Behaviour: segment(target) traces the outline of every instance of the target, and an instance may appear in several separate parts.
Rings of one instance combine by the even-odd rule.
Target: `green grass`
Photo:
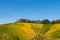
[[[2,24],[4,25],[0,25],[0,38],[1,36],[0,40],[5,40],[5,39],[8,40],[31,40],[30,36],[23,30],[20,28],[25,26],[22,24]],[[19,32],[16,32],[17,29],[18,31],[17,26],[19,28]],[[5,36],[5,34],[6,34],[6,35]],[[3,39],[1,39],[1,38],[2,38]]]
[[[45,35],[46,32],[48,32],[53,24],[44,24],[41,30],[40,35],[42,32],[42,35]]]
[[[18,23],[13,23],[9,24],[4,24],[0,25],[0,40],[32,40],[33,37],[29,37],[31,36],[28,34],[27,35],[27,31],[26,33],[22,28],[21,30],[21,27],[25,27],[25,25],[21,23],[17,24]],[[32,23],[31,26],[32,32],[33,30],[36,34],[36,35],[40,34],[40,36],[42,32],[42,35],[46,35],[44,34],[50,30],[50,28],[55,24],[43,24],[43,27],[42,28],[38,28],[38,27],[33,25]],[[52,33],[50,37],[44,36],[46,37],[45,40],[56,40],[60,38],[60,30],[56,30],[56,31]],[[18,30],[17,28],[19,28],[19,30],[18,32],[15,31]],[[35,38],[36,40],[36,37]]]
[[[8,24],[4,25],[0,25],[0,40],[13,40],[18,39],[18,37],[14,32],[12,28],[10,28]]]
[[[32,28],[35,32],[36,33],[40,33],[40,28],[32,27]]]

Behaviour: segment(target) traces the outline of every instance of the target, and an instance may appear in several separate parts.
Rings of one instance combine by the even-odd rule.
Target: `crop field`
[[[1,24],[0,27],[0,40],[60,40],[60,24],[43,24],[29,23],[11,23],[7,24]]]

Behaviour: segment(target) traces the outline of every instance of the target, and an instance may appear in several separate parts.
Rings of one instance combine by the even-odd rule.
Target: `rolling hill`
[[[0,40],[2,39],[2,40],[6,39],[4,40],[13,40],[11,39],[15,40],[19,39],[20,40],[32,40],[30,39],[34,38],[34,35],[35,37],[38,33],[39,34],[41,27],[42,29],[43,24],[37,24],[25,23],[12,23],[10,24],[6,24],[0,25],[0,38],[1,36]]]
[[[60,40],[60,24],[43,24],[29,23],[10,23],[8,24],[1,24],[0,27],[0,40],[56,40]],[[45,37],[42,39],[41,39],[42,37],[41,36]],[[38,35],[39,35],[39,36],[38,37]],[[38,39],[38,38],[39,38],[40,39]]]

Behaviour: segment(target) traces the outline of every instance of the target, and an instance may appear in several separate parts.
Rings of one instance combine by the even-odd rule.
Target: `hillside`
[[[12,39],[15,40],[16,39],[17,40],[17,36],[19,40],[32,40],[30,39],[34,38],[34,35],[35,37],[38,33],[39,34],[41,27],[42,29],[43,24],[36,24],[24,23],[11,23],[13,24],[8,24],[0,25],[0,37],[1,37],[0,40],[1,40],[2,37],[3,39],[2,40],[6,39],[6,40],[10,40],[9,39],[12,40]],[[2,34],[3,35],[1,35],[1,34]],[[16,37],[16,38],[15,39],[15,37]],[[8,39],[7,39],[7,38],[8,38]]]
[[[60,40],[60,24],[43,24],[29,23],[10,23],[8,24],[4,24],[0,25],[0,40],[56,40]],[[39,35],[39,36],[38,37],[38,35]],[[41,37],[42,36],[44,37]],[[42,38],[43,39],[41,39],[41,38]]]
[[[60,24],[54,24],[50,29],[49,31],[45,33],[46,36],[50,38],[50,40],[60,40]]]

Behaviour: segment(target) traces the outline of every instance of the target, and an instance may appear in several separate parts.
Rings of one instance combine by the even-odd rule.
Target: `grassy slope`
[[[0,40],[12,40],[12,39],[15,40],[30,40],[36,36],[37,35],[42,33],[42,35],[45,35],[46,39],[44,40],[60,40],[60,24],[38,24],[26,23],[13,23],[11,24],[6,24],[0,25]],[[1,39],[1,38],[2,38],[3,39]]]
[[[49,31],[44,34],[48,37],[50,37],[47,39],[54,40],[60,40],[60,24],[54,24],[50,29]]]
[[[39,30],[36,30],[42,28],[42,26],[43,24],[30,24],[30,23],[13,23],[13,24],[5,24],[5,25],[0,25],[0,37],[1,37],[0,40],[1,40],[1,38],[3,38],[3,40],[6,38],[9,38],[5,40],[9,40],[9,39],[12,40],[12,39],[15,40],[16,39],[16,40],[19,39],[19,40],[30,40],[39,33]],[[2,32],[2,35],[1,35]],[[3,36],[3,37],[2,37]],[[8,36],[8,37],[7,37]]]
[[[46,32],[48,32],[53,24],[44,24],[41,30],[40,34],[45,35]]]
[[[36,40],[56,40],[60,40],[60,24],[44,24],[42,28],[41,27],[40,36],[35,37]],[[44,39],[42,39],[42,38],[43,38]]]

